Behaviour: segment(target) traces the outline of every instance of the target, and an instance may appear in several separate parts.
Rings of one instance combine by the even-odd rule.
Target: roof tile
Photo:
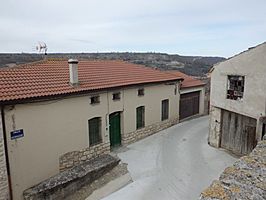
[[[0,69],[0,102],[17,100],[36,97],[52,96],[54,95],[74,93],[77,92],[111,88],[131,85],[157,82],[177,80],[181,78],[175,75],[163,72],[142,66],[121,61],[95,61],[85,60],[79,61],[78,67],[79,81],[80,83],[78,87],[72,87],[69,83],[69,68],[67,60],[45,60],[47,61],[42,61],[18,66],[13,68],[4,68]]]
[[[176,77],[180,77],[184,79],[182,83],[181,84],[181,88],[185,88],[196,87],[205,85],[205,83],[201,81],[191,77],[191,76],[185,74],[181,72],[172,70],[173,71],[166,71],[169,73],[178,76]]]

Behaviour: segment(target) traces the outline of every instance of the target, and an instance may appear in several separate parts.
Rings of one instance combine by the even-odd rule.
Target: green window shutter
[[[170,100],[166,99],[162,101],[162,108],[161,119],[162,121],[168,119],[169,117],[169,101]]]
[[[94,118],[90,120],[89,119],[88,125],[89,123],[89,143],[90,145],[94,145],[100,143],[102,141],[101,136],[101,118],[97,117],[98,118]]]
[[[145,107],[143,106],[141,106],[137,108],[136,111],[136,127],[137,129],[142,128],[145,126]]]

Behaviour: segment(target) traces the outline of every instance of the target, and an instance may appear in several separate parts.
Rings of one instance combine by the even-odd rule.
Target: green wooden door
[[[118,112],[111,114],[109,117],[109,122],[110,126],[109,129],[110,141],[111,147],[113,147],[121,145],[121,129],[120,116],[120,112]]]

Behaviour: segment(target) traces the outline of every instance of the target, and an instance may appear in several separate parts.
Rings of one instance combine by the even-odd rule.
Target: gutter
[[[7,143],[6,124],[5,126],[4,106],[1,106],[1,116],[3,132],[4,146],[5,152],[5,156],[7,172],[8,182],[9,194],[10,200],[13,200],[12,188],[11,181],[10,166],[9,161],[9,157]]]

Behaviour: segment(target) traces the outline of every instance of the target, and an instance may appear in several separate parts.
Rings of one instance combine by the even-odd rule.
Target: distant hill
[[[176,69],[184,73],[194,76],[204,76],[214,64],[226,60],[222,57],[212,57],[190,56],[183,56],[175,54],[174,55],[162,53],[130,53],[126,52],[124,53],[56,53],[48,54],[46,58],[62,58],[93,59],[110,59],[112,60],[117,59],[126,61],[138,64],[142,64],[148,67],[157,68],[164,70],[169,70]],[[37,54],[32,54],[22,53],[20,54],[0,54],[0,67],[9,66],[26,63],[34,61],[42,60],[44,58],[43,55]]]

